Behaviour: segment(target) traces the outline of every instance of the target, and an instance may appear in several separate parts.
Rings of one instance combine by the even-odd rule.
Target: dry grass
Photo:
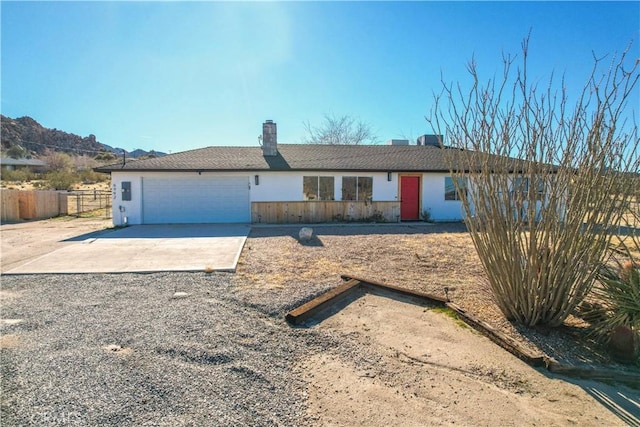
[[[608,363],[608,357],[590,342],[577,342],[575,338],[583,333],[587,323],[570,315],[563,328],[551,330],[547,328],[528,329],[508,322],[494,302],[485,274],[470,237],[463,224],[436,224],[414,226],[400,225],[315,227],[313,240],[305,244],[297,241],[298,227],[254,227],[239,261],[236,275],[237,283],[249,293],[279,292],[287,293],[311,283],[334,287],[341,283],[340,275],[345,274],[443,296],[445,287],[449,288],[449,298],[467,311],[525,345],[568,363]]]
[[[295,236],[299,228],[254,228],[248,240],[238,265],[237,272],[239,282],[257,289],[286,289],[289,283],[310,282],[338,285],[341,274],[348,274],[381,282],[443,296],[445,287],[449,287],[449,298],[472,312],[482,314],[482,318],[495,324],[508,324],[493,301],[483,270],[470,237],[462,224],[437,224],[412,227],[404,225],[392,226],[320,227],[314,228],[314,240],[306,244],[299,243]]]
[[[41,189],[41,184],[46,183],[46,181],[40,180],[32,180],[28,182],[18,181],[2,181],[1,187],[6,189],[23,190],[37,190]],[[92,184],[85,184],[79,183],[74,185],[73,190],[89,190],[110,191],[110,182],[106,181],[107,182],[100,182]]]

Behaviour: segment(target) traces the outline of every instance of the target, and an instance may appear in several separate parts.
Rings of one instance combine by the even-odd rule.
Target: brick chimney
[[[263,156],[278,156],[277,145],[277,128],[276,124],[271,120],[267,120],[263,123],[262,144]]]

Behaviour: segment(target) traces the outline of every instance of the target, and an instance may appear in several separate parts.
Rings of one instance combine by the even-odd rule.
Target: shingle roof
[[[330,171],[340,170],[345,171],[399,171],[406,172],[445,171],[449,170],[443,155],[443,149],[433,146],[356,145],[278,144],[278,155],[274,157],[263,156],[261,147],[210,147],[181,152],[151,159],[127,161],[124,167],[121,163],[102,167],[95,169],[102,172],[123,171],[262,171],[266,170],[279,171],[325,170]]]
[[[0,158],[0,165],[25,166],[43,167],[47,165],[44,161],[37,159],[24,159],[4,158]]]

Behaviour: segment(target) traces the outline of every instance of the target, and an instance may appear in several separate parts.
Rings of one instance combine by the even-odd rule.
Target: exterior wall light
[[[388,181],[392,181],[392,172],[389,171],[387,174],[387,179]]]
[[[259,185],[259,175],[255,175],[254,177],[254,181],[256,186]]]

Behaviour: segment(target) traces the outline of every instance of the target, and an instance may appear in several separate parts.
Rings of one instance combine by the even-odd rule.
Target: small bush
[[[384,216],[383,212],[379,211],[375,211],[370,217],[366,218],[365,217],[365,222],[369,222],[382,223],[386,222],[386,218]]]
[[[26,182],[30,181],[35,179],[35,173],[28,168],[21,168],[14,170],[2,170],[1,177],[2,181]]]
[[[101,162],[108,162],[116,160],[118,158],[114,153],[106,151],[104,151],[95,156],[94,159]]]
[[[614,336],[622,329],[630,330],[631,337],[635,336],[635,355],[638,356],[638,342],[640,342],[640,264],[634,260],[632,253],[637,252],[640,248],[638,237],[632,235],[632,245],[622,245],[626,255],[621,261],[620,248],[618,247],[614,253],[612,265],[602,265],[597,274],[598,285],[593,288],[593,294],[600,303],[596,308],[600,311],[592,323],[593,334],[601,341],[610,344],[614,350],[617,345],[614,341]],[[633,358],[633,350],[630,357]],[[635,361],[640,362],[640,358]]]
[[[626,261],[613,266],[604,266],[599,270],[597,278],[601,286],[594,287],[593,292],[603,303],[606,314],[605,318],[596,324],[596,332],[601,336],[605,336],[617,326],[627,326],[640,333],[640,266],[630,261]]]
[[[75,174],[65,170],[61,170],[59,171],[52,171],[45,174],[45,179],[47,182],[47,187],[51,189],[60,190],[71,190],[78,181],[78,176]]]
[[[85,183],[94,183],[107,181],[109,179],[109,175],[102,173],[98,173],[92,170],[83,170],[78,173],[78,181]]]

